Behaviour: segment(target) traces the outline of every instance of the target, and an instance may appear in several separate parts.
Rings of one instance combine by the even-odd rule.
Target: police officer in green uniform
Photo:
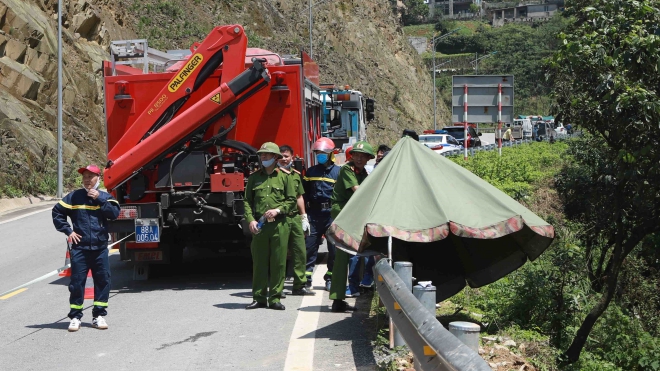
[[[350,153],[352,157],[351,161],[341,167],[337,181],[333,189],[331,215],[334,220],[368,175],[365,169],[365,166],[369,160],[375,157],[374,151],[371,145],[363,140],[355,143]],[[332,275],[332,279],[329,298],[333,301],[332,308],[332,312],[340,312],[353,311],[358,308],[350,305],[344,300],[346,296],[346,284],[348,273],[349,254],[338,248],[337,247]]]
[[[281,294],[284,286],[287,245],[289,233],[289,226],[286,219],[286,215],[296,208],[296,193],[290,176],[276,167],[276,160],[282,156],[277,145],[271,141],[263,144],[257,153],[260,157],[262,168],[250,176],[245,191],[245,217],[249,225],[249,229],[253,236],[251,246],[251,251],[253,262],[253,302],[245,307],[251,309],[268,307],[277,310],[285,310],[285,306],[280,303]],[[270,291],[267,290],[270,282]]]
[[[289,212],[287,216],[287,221],[289,225],[290,231],[288,243],[291,253],[294,274],[292,295],[314,295],[312,291],[306,288],[306,256],[305,233],[308,233],[310,227],[305,209],[304,201],[302,196],[304,193],[300,172],[292,167],[293,161],[293,150],[289,145],[284,145],[279,147],[282,158],[278,161],[278,165],[283,172],[289,172],[297,194],[296,207]]]

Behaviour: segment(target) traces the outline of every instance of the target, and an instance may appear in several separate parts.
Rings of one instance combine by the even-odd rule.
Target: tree
[[[471,13],[479,13],[480,15],[481,7],[479,5],[472,3],[469,7]]]
[[[402,15],[402,21],[404,26],[409,25],[419,24],[423,22],[429,14],[429,6],[423,2],[425,0],[404,0],[405,9]]]
[[[560,35],[561,45],[550,61],[548,77],[553,86],[556,103],[557,120],[580,127],[590,135],[575,158],[583,173],[567,172],[563,180],[567,185],[565,194],[568,214],[590,226],[586,233],[590,259],[587,269],[594,282],[594,289],[602,291],[602,296],[585,318],[563,357],[565,364],[577,361],[590,333],[599,317],[604,313],[615,295],[622,266],[627,256],[646,237],[660,230],[660,98],[658,90],[660,86],[660,0],[575,0],[567,10],[575,19],[574,26]]]

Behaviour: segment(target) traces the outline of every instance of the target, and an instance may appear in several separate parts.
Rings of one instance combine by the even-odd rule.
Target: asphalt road
[[[68,333],[68,278],[52,277],[0,297],[0,370],[69,370],[74,369],[127,370],[375,370],[370,341],[374,327],[367,318],[368,296],[357,298],[358,305],[363,310],[353,314],[330,313],[328,295],[322,288],[322,277],[326,265],[319,265],[314,276],[316,296],[302,298],[290,296],[283,300],[288,310],[278,311],[263,309],[247,311],[243,307],[251,301],[251,262],[247,259],[199,255],[186,261],[180,271],[159,270],[155,277],[147,281],[133,281],[131,264],[119,261],[118,253],[110,256],[113,283],[107,317],[110,328],[104,331],[91,328],[91,300],[86,300],[82,328],[76,333]],[[49,210],[52,205],[45,205],[40,213],[38,208],[0,216],[0,294],[64,266],[65,238],[53,229]]]

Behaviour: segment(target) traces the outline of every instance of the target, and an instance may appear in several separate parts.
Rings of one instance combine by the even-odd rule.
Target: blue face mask
[[[328,161],[329,157],[329,155],[324,153],[319,153],[321,154],[316,154],[316,159],[319,164],[324,164]]]
[[[269,160],[262,160],[262,165],[265,167],[270,167],[275,162],[275,158],[273,158]]]

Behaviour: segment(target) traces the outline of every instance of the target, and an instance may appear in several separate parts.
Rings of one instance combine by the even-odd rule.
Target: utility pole
[[[312,38],[313,25],[312,10],[312,5],[311,1],[313,0],[308,0],[309,8],[309,27],[310,47],[310,57],[314,58],[313,57],[313,45]]]
[[[487,58],[497,53],[497,51],[494,51],[490,53],[478,58],[476,58],[478,54],[476,52],[475,55],[475,60],[474,60],[469,63],[475,63],[475,75],[478,74],[478,61],[482,59]]]
[[[57,104],[57,149],[58,163],[57,176],[58,181],[56,198],[63,198],[63,170],[62,147],[62,0],[58,0],[58,5],[58,79]]]

